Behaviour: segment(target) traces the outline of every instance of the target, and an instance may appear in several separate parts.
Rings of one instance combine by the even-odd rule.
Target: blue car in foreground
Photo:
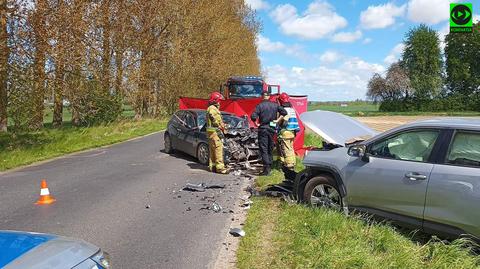
[[[111,268],[110,265],[109,255],[98,247],[84,241],[55,235],[28,232],[8,231],[4,231],[0,230],[0,268],[5,269],[58,269],[65,269],[69,268],[80,269],[106,269]]]

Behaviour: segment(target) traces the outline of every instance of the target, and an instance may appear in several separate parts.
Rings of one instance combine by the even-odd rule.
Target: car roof
[[[418,121],[406,124],[400,127],[403,128],[401,129],[410,127],[414,128],[415,127],[429,127],[436,128],[455,129],[478,130],[480,130],[480,118],[476,118],[472,117],[471,118],[465,117],[447,117],[445,118],[436,118]]]

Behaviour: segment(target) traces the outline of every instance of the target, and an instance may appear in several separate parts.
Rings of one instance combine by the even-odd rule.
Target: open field
[[[356,117],[384,116],[480,116],[480,112],[470,111],[456,111],[434,112],[422,112],[418,111],[402,112],[387,112],[379,111],[379,105],[368,102],[363,102],[311,102],[308,106],[308,111],[319,110],[323,110],[341,113],[349,116]],[[341,106],[341,104],[345,104],[348,106]]]
[[[371,117],[357,117],[356,119],[361,122],[365,124],[371,128],[377,131],[381,131],[382,132],[399,126],[405,124],[416,121],[434,118],[437,118],[434,116],[373,116]]]
[[[366,218],[358,216],[346,216],[338,212],[321,208],[313,208],[302,205],[288,203],[278,199],[263,197],[255,197],[244,228],[247,235],[241,240],[237,256],[237,268],[379,268],[480,268],[480,257],[472,252],[468,244],[460,240],[448,243],[408,230],[401,230],[386,223],[378,223]],[[383,131],[413,121],[431,118],[433,116],[396,116],[382,117],[360,117],[356,119],[379,131]],[[271,176],[257,178],[256,187],[263,190],[267,185],[281,182],[283,178],[282,172],[278,168],[273,171]],[[311,135],[305,139],[306,143],[313,144],[318,143],[318,138]],[[302,164],[297,164],[297,171],[302,169]]]

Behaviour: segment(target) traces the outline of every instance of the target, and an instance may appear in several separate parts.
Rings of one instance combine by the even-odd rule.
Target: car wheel
[[[197,157],[199,162],[204,165],[208,165],[209,161],[209,149],[207,144],[203,143],[200,143],[197,149]]]
[[[171,140],[170,135],[167,133],[165,133],[164,138],[164,148],[165,152],[169,154],[173,152],[174,150]]]
[[[342,210],[343,206],[342,198],[339,191],[337,186],[334,181],[330,178],[325,176],[318,176],[309,180],[306,185],[304,191],[303,200],[307,203],[313,206],[324,207],[331,208],[337,210]]]

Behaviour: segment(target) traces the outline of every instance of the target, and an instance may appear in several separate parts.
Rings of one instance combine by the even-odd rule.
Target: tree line
[[[405,36],[403,53],[399,61],[390,65],[385,75],[376,73],[369,81],[367,95],[372,100],[381,102],[380,110],[385,111],[480,111],[480,22],[476,22],[472,33],[451,33],[447,34],[444,41],[445,47],[442,54],[440,39],[436,31],[425,25],[420,25],[411,29]]]
[[[215,89],[231,75],[260,74],[260,67],[255,41],[260,25],[254,12],[241,0],[178,0],[172,1],[152,0],[0,0],[0,131],[6,131],[8,127],[35,130],[43,127],[45,106],[51,106],[53,110],[53,126],[61,126],[65,106],[72,112],[72,125],[86,125],[114,120],[120,115],[123,105],[128,104],[134,109],[136,118],[161,116],[173,112],[177,107],[179,96],[203,96]]]

